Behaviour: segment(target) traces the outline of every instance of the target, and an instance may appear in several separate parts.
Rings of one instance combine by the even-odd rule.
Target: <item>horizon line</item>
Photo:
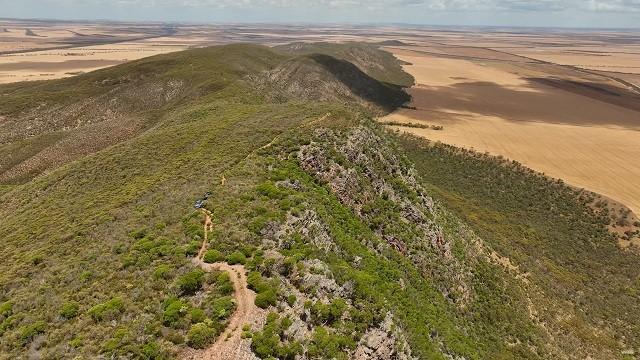
[[[369,26],[374,27],[389,26],[412,27],[449,28],[484,28],[507,29],[537,29],[560,30],[596,30],[636,31],[640,30],[640,26],[634,27],[598,27],[576,26],[555,26],[535,25],[521,26],[517,25],[461,24],[439,24],[400,22],[361,22],[357,21],[339,22],[327,22],[293,21],[289,22],[279,21],[247,21],[243,22],[233,21],[214,21],[204,22],[200,21],[174,20],[134,20],[77,18],[69,19],[38,17],[0,17],[0,21],[23,21],[46,22],[97,23],[114,23],[129,24],[133,23],[144,24],[182,25],[267,25],[290,26],[306,26],[310,25],[319,26]]]

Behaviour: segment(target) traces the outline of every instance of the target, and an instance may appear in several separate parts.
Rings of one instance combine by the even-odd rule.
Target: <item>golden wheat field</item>
[[[385,117],[385,121],[418,122],[444,126],[442,131],[404,127],[400,129],[433,140],[503,156],[515,160],[555,178],[561,178],[570,184],[597,192],[622,202],[636,212],[640,212],[640,161],[640,112],[635,109],[608,102],[604,99],[598,99],[550,85],[522,75],[526,71],[521,69],[519,74],[492,63],[432,56],[399,49],[395,56],[408,63],[404,68],[416,78],[416,85],[409,90],[413,98],[411,105],[417,109],[402,109]]]

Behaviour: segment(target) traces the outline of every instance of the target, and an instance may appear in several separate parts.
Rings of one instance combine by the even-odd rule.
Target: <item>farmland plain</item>
[[[493,47],[482,49],[459,45],[449,47],[441,46],[395,47],[388,49],[407,64],[403,67],[416,78],[416,85],[409,90],[413,100],[409,106],[385,117],[383,121],[421,123],[442,126],[442,131],[413,127],[395,127],[432,140],[502,156],[518,161],[533,169],[563,180],[572,185],[594,191],[624,203],[636,213],[640,212],[640,190],[637,185],[640,169],[636,160],[640,155],[640,112],[638,106],[639,99],[633,75],[608,72],[591,72],[592,66],[583,68],[520,57],[522,50],[509,54],[504,51],[520,48],[506,41],[500,48],[497,43],[484,44]],[[613,54],[604,59],[625,57],[629,54]]]

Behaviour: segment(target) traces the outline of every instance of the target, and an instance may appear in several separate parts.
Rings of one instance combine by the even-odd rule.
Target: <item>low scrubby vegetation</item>
[[[631,348],[637,343],[640,332],[636,325],[640,321],[638,304],[640,270],[637,266],[638,256],[617,246],[615,235],[606,230],[611,221],[606,207],[592,207],[595,195],[583,190],[570,187],[559,180],[551,179],[527,168],[517,162],[437,143],[426,143],[422,140],[404,134],[398,138],[399,143],[414,163],[426,186],[440,201],[462,219],[500,254],[518,268],[532,286],[528,286],[528,295],[535,307],[543,308],[535,315],[554,332],[560,346],[569,351],[583,354],[620,346],[624,349]],[[557,321],[560,316],[571,316],[570,324]]]
[[[429,129],[436,130],[443,130],[444,128],[443,126],[439,125],[430,125],[419,123],[406,122],[392,121],[381,121],[379,122],[381,125],[392,126],[406,127],[413,128]]]
[[[308,47],[278,52],[260,46],[241,45],[164,55],[54,83],[6,86],[3,91],[11,94],[0,108],[4,115],[24,112],[34,91],[41,91],[43,101],[66,106],[77,97],[95,96],[124,82],[181,79],[186,89],[183,97],[149,115],[154,127],[26,182],[0,190],[0,234],[5,262],[0,262],[0,353],[17,359],[27,352],[38,358],[175,358],[186,348],[205,349],[223,332],[236,307],[229,273],[202,271],[191,262],[205,239],[201,213],[191,207],[206,192],[212,193],[204,206],[215,215],[204,262],[242,264],[248,271],[248,284],[256,294],[255,304],[266,311],[264,326],[243,325],[242,336],[259,358],[296,358],[348,359],[383,350],[393,359],[612,358],[634,346],[638,332],[635,307],[638,302],[637,259],[619,251],[606,229],[607,218],[588,207],[589,195],[543,177],[515,164],[439,145],[429,146],[389,133],[371,119],[374,107],[333,98],[311,99],[288,97],[274,99],[254,86],[256,81],[299,54],[309,61]],[[392,94],[411,79],[401,75],[396,61],[387,78],[366,63],[354,63],[369,81],[377,81]],[[377,54],[384,70],[391,58],[363,46],[323,45],[312,50],[345,62],[363,52]],[[340,71],[353,68],[341,62]]]

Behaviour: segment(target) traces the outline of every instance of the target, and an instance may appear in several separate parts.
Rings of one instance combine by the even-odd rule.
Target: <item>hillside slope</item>
[[[387,112],[399,107],[410,99],[400,86],[383,83],[368,75],[353,64],[345,60],[340,60],[328,55],[318,54],[303,55],[284,62],[272,70],[259,74],[254,80],[261,90],[266,93],[269,98],[278,101],[287,101],[293,99],[301,99],[309,101],[329,101],[355,104],[369,108],[373,111]]]
[[[202,49],[143,59],[112,68],[97,71],[74,78],[34,83],[20,83],[2,86],[0,94],[0,182],[11,184],[22,183],[43,172],[139,135],[160,122],[166,114],[176,107],[205,95],[224,90],[246,74],[267,69],[280,62],[284,58],[263,47],[232,46]]]
[[[362,43],[348,43],[347,46],[337,44],[320,42],[311,43],[305,42],[296,42],[288,44],[282,45],[273,48],[285,54],[289,54],[300,56],[317,54],[330,56],[336,59],[343,60],[351,63],[357,67],[363,72],[383,83],[406,87],[413,85],[414,81],[413,77],[402,70],[401,63],[391,54],[385,51],[381,51],[374,45]]]
[[[31,98],[49,104],[36,111],[73,108],[87,99],[120,99],[106,95],[142,91],[141,98],[161,99],[151,105],[134,101],[122,111],[128,119],[141,118],[145,125],[87,152],[77,148],[75,156],[1,183],[10,185],[0,192],[0,295],[0,358],[123,358],[162,359],[195,356],[226,333],[240,334],[243,358],[316,359],[541,359],[622,358],[637,346],[638,257],[618,250],[599,217],[577,194],[555,189],[551,184],[488,160],[481,168],[489,172],[469,171],[474,156],[434,151],[385,131],[372,120],[372,115],[401,104],[406,96],[380,74],[396,74],[399,64],[384,61],[370,69],[328,53],[357,55],[364,44],[322,45],[324,54],[292,54],[252,45],[223,46],[159,56],[57,82],[6,86],[0,92],[8,100],[0,109],[14,135],[0,149],[13,157],[24,144],[32,144],[25,161],[75,131],[81,134],[94,124],[105,124],[99,134],[106,137],[121,131],[120,123],[67,110],[55,117],[28,116]],[[227,272],[204,272],[192,262],[205,238],[202,213],[192,207],[206,193],[203,204],[213,216],[203,261],[245,265],[248,287],[255,292],[255,305],[265,310],[263,320],[237,328],[227,327],[235,308],[233,285]],[[525,188],[550,189],[533,219],[545,227],[523,222],[520,216],[532,215],[510,204],[534,200]],[[504,181],[511,175],[521,187],[504,186],[495,202],[478,188],[495,178]],[[390,55],[368,47],[366,64]],[[585,249],[569,254],[573,231]],[[102,85],[102,79],[135,78],[123,85]],[[544,223],[544,208],[556,211],[557,222]],[[165,96],[169,84],[182,83],[174,96]],[[594,254],[605,255],[611,265],[595,261]],[[21,122],[39,132],[21,133]],[[588,263],[599,264],[599,272],[588,269]],[[559,279],[567,290],[551,286]],[[606,290],[620,297],[603,296]]]

